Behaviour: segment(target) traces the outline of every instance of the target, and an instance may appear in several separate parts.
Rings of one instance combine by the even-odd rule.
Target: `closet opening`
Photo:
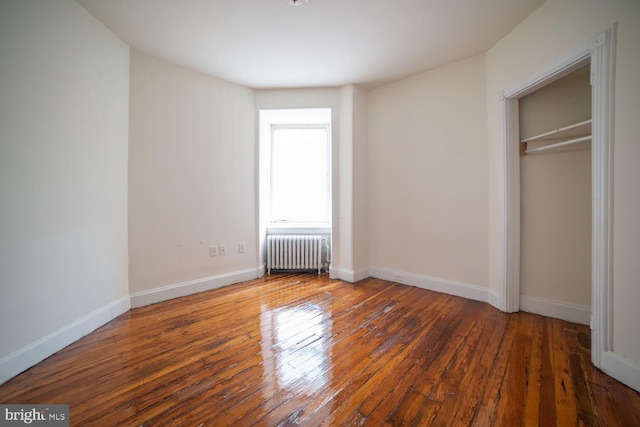
[[[577,323],[589,325],[591,312],[591,107],[590,64],[581,68],[533,92],[518,99],[519,120],[520,188],[520,310],[562,319]]]

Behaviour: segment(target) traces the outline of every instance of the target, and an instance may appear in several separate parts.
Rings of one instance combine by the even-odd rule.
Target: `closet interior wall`
[[[521,236],[520,289],[521,300],[528,297],[543,299],[565,304],[582,306],[589,310],[591,306],[591,142],[588,138],[584,141],[543,151],[531,152],[520,157]],[[519,100],[520,122],[520,140],[526,139],[591,119],[591,98],[590,69],[588,65],[524,97]],[[526,146],[531,149],[591,134],[591,124],[587,123],[569,130],[529,141]]]

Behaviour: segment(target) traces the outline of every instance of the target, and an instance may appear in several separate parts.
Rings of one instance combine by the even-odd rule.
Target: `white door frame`
[[[553,61],[518,85],[499,94],[503,121],[502,150],[503,166],[501,207],[501,283],[500,308],[507,312],[519,311],[520,289],[520,197],[519,122],[518,99],[590,63],[592,88],[592,291],[591,314],[592,342],[592,363],[602,369],[604,354],[611,350],[611,218],[611,171],[613,71],[615,35],[615,26],[596,36],[588,42]]]

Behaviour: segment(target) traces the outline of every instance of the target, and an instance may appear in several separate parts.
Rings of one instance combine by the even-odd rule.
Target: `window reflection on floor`
[[[269,310],[263,310],[261,317],[261,329],[265,374],[274,389],[293,389],[297,392],[310,394],[323,388],[330,378],[329,361],[331,325],[331,319],[321,306],[308,302],[300,305],[280,307]]]

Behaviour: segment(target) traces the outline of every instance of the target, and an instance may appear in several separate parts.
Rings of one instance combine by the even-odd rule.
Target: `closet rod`
[[[527,142],[542,138],[561,132],[568,130],[591,123],[592,121],[591,119],[581,122],[577,123],[564,127],[554,130],[541,134],[524,139],[523,139],[519,142]]]
[[[590,135],[565,141],[561,142],[540,147],[525,150],[525,154],[526,154],[534,152],[541,151],[562,146],[568,145],[588,140],[591,140],[592,136]]]

